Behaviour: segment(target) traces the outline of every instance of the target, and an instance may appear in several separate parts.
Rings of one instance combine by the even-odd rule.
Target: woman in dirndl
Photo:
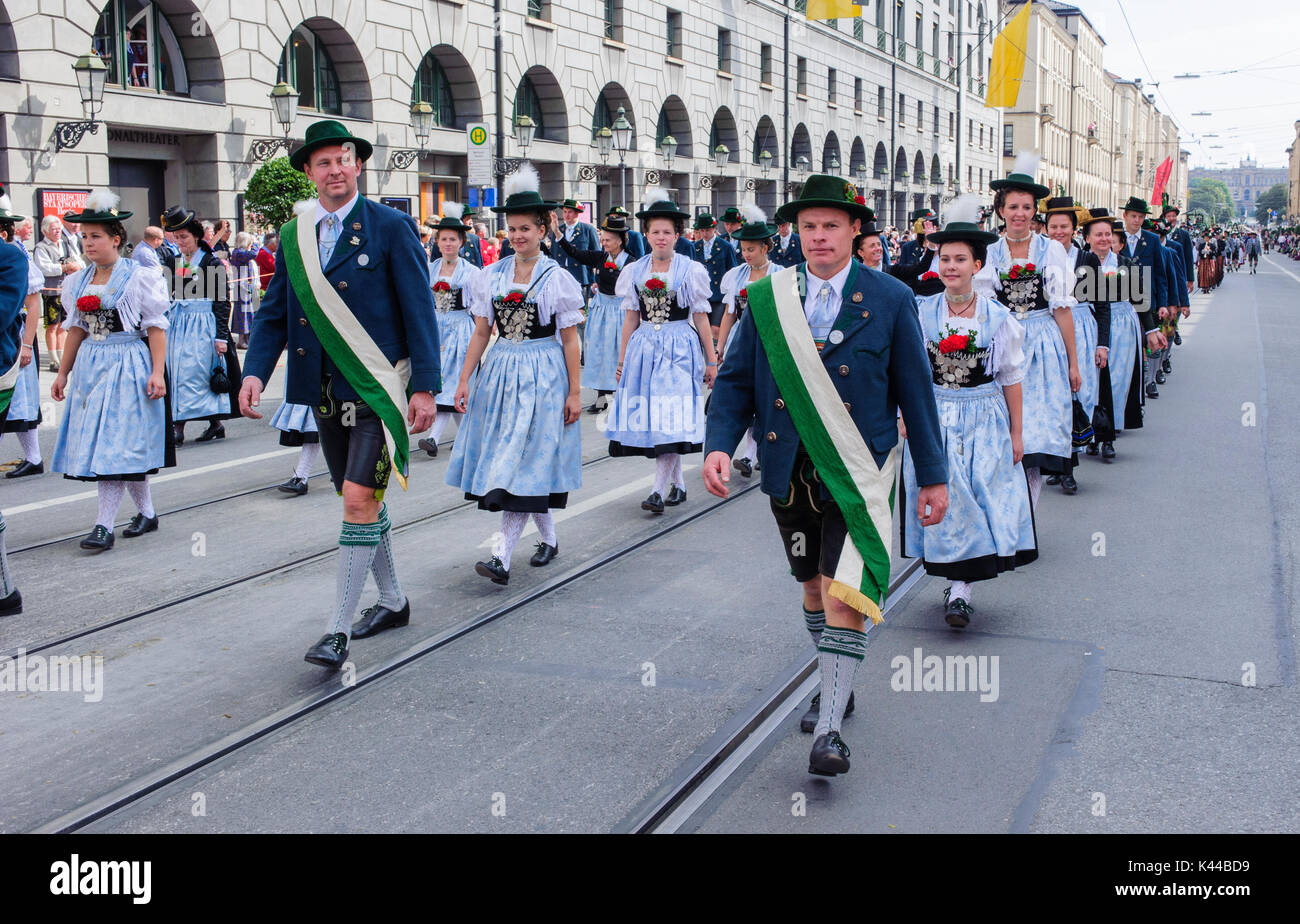
[[[740,322],[748,306],[747,286],[765,277],[771,272],[770,254],[777,228],[769,223],[763,210],[752,204],[746,204],[739,207],[744,220],[741,228],[730,237],[739,247],[742,262],[725,273],[719,286],[723,296],[724,315],[719,330],[717,353],[721,362],[725,362],[725,345],[734,326]],[[746,432],[743,443],[743,455],[733,460],[733,465],[746,479],[752,476],[754,462],[757,458],[757,447],[751,426]]]
[[[1005,224],[1005,235],[987,248],[987,261],[975,276],[975,290],[1008,306],[1026,330],[1026,372],[1022,382],[1024,461],[1032,501],[1036,506],[1045,474],[1070,474],[1072,453],[1072,395],[1083,386],[1075,352],[1072,287],[1073,271],[1062,245],[1030,228],[1038,200],[1047,196],[1049,189],[1033,180],[1039,159],[1034,153],[1021,152],[1009,176],[989,184],[995,191],[994,210]]]
[[[624,316],[622,299],[615,292],[620,273],[630,258],[627,247],[629,229],[625,217],[611,212],[599,228],[601,250],[589,250],[577,247],[560,232],[556,219],[552,217],[550,247],[559,246],[573,260],[592,269],[596,276],[597,292],[588,309],[585,326],[585,342],[582,385],[597,391],[596,399],[585,410],[594,414],[609,406],[609,399],[617,387],[616,371]]]
[[[234,276],[232,310],[230,318],[230,329],[237,348],[246,350],[255,308],[255,295],[259,291],[260,273],[253,247],[253,235],[240,231],[234,237],[234,249],[230,251],[228,261]]]
[[[701,452],[705,429],[704,390],[716,377],[717,363],[709,320],[710,283],[704,265],[674,251],[688,215],[666,197],[649,200],[636,217],[640,219],[651,253],[624,267],[616,289],[623,301],[624,313],[614,406],[605,427],[611,456],[642,456],[655,459],[656,467],[652,492],[640,507],[657,515],[687,499],[681,455]]]
[[[536,168],[526,163],[505,180],[505,204],[493,209],[505,215],[512,252],[479,275],[469,308],[476,321],[455,392],[455,408],[466,415],[455,440],[446,480],[485,510],[502,512],[501,530],[489,562],[477,561],[475,572],[501,585],[508,583],[513,550],[531,516],[541,538],[529,565],[545,566],[559,553],[552,510],[565,508],[569,493],[581,487],[581,444],[580,347],[575,326],[582,322],[583,296],[576,279],[540,250],[556,203],[543,200]],[[471,376],[485,350],[493,323],[500,331],[471,389]]]
[[[279,491],[298,496],[306,494],[311,470],[320,454],[319,434],[312,408],[306,405],[296,404],[284,401],[270,420],[270,426],[279,431],[280,446],[301,448],[291,479],[277,486]]]
[[[0,191],[0,240],[22,252],[27,262],[27,276],[26,295],[18,318],[19,338],[19,370],[11,393],[7,412],[0,424],[0,434],[14,433],[23,452],[23,461],[4,475],[8,479],[44,474],[45,469],[38,437],[38,428],[42,420],[39,378],[39,355],[36,343],[42,308],[41,292],[44,286],[44,276],[21,243],[15,241],[15,224],[24,220],[24,216],[13,214],[9,197]]]
[[[430,283],[433,294],[440,348],[440,368],[444,371],[445,385],[452,385],[452,375],[458,374],[463,365],[467,349],[475,328],[475,322],[470,312],[471,300],[478,291],[477,279],[484,272],[460,255],[470,226],[463,223],[464,205],[454,202],[444,202],[441,221],[433,227],[435,244],[440,256],[430,264]],[[429,437],[420,439],[417,445],[432,457],[438,456],[438,443],[452,415],[459,417],[458,428],[464,423],[463,415],[454,407],[455,387],[446,388],[435,397],[436,413]],[[472,389],[476,370],[471,370],[470,384]]]
[[[921,557],[927,573],[948,578],[951,583],[944,593],[945,620],[950,627],[965,628],[973,615],[971,585],[1036,560],[1037,544],[1025,473],[1021,464],[1025,449],[1022,433],[1022,380],[1026,372],[1025,330],[1006,306],[974,290],[971,279],[983,264],[987,246],[999,237],[980,228],[978,197],[961,197],[950,206],[945,227],[927,238],[939,247],[934,264],[944,283],[945,292],[918,299],[918,312],[931,367],[946,456],[949,506],[942,522],[922,529],[914,504],[903,504],[903,552],[908,557]],[[918,496],[915,467],[909,450],[904,457],[903,480],[906,497]]]
[[[183,444],[185,423],[190,420],[208,420],[208,426],[195,442],[225,439],[223,420],[238,417],[239,363],[229,325],[231,310],[227,269],[204,239],[205,228],[192,211],[175,206],[162,215],[165,232],[171,232],[180,252],[179,256],[166,252],[161,257],[172,300],[168,316],[170,322],[167,363],[171,393],[170,398],[176,446]],[[213,373],[220,371],[224,376],[224,382]],[[222,390],[213,389],[219,383]]]
[[[1126,246],[1126,229],[1121,218],[1112,221],[1112,252],[1102,265],[1111,298],[1111,346],[1107,371],[1111,391],[1113,436],[1125,430],[1140,429],[1143,425],[1142,396],[1142,353],[1144,337],[1139,317],[1128,295],[1130,282],[1127,269],[1119,264],[1119,256]],[[1101,447],[1102,460],[1111,461],[1117,456],[1112,442],[1103,441]]]
[[[60,294],[67,317],[63,325],[69,334],[60,369],[51,387],[51,398],[68,403],[61,420],[51,468],[70,479],[97,482],[99,510],[95,526],[79,545],[85,550],[102,551],[114,547],[114,524],[124,493],[129,492],[139,511],[124,531],[124,537],[135,537],[158,529],[148,478],[160,468],[175,465],[168,427],[166,392],[167,318],[168,298],[161,274],[119,254],[127,236],[122,222],[133,214],[118,210],[119,196],[106,190],[88,195],[81,212],[63,218],[81,224],[82,246],[90,265],[64,279]]]

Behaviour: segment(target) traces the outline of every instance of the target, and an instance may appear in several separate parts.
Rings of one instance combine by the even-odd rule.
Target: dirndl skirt
[[[922,558],[927,573],[967,582],[989,579],[1037,559],[1036,533],[1023,464],[1014,463],[1007,406],[1000,386],[991,383],[959,389],[934,387],[947,465],[948,510],[940,524],[922,528],[914,507],[919,488],[909,448],[904,454],[903,471],[904,498],[901,502],[903,555]]]
[[[110,333],[103,341],[86,338],[79,347],[66,396],[66,409],[61,419],[51,469],[75,480],[139,480],[165,466],[175,465],[173,456],[168,452],[166,399],[149,399],[146,388],[153,365],[147,342],[135,331]]]
[[[1072,306],[1076,355],[1082,383],[1077,396],[1090,421],[1098,402],[1099,370],[1094,361],[1098,343],[1098,330],[1096,321],[1089,304],[1083,303]]]
[[[13,388],[6,417],[0,427],[0,432],[23,432],[37,428],[42,420],[40,400],[39,369],[40,357],[38,348],[33,350],[32,361],[25,367],[21,368]]]
[[[591,302],[586,321],[585,360],[580,383],[585,387],[603,391],[615,391],[618,387],[615,371],[617,367],[621,334],[626,315],[622,300],[615,296],[598,293]]]
[[[210,378],[220,359],[215,347],[216,321],[209,300],[189,299],[175,301],[167,313],[170,325],[167,332],[167,364],[171,385],[170,399],[173,419],[178,422],[229,414],[229,396],[211,391]]]
[[[566,507],[568,493],[581,487],[581,424],[564,424],[564,407],[569,391],[569,379],[562,345],[553,337],[517,342],[500,337],[491,349],[469,397],[466,415],[458,430],[445,482],[464,491],[466,500],[476,500],[480,509],[536,513]]]
[[[468,310],[435,311],[440,348],[440,367],[446,388],[435,396],[437,411],[455,411],[454,398],[460,375],[465,359],[469,342],[475,329],[474,319]],[[470,382],[471,392],[478,373],[477,369],[471,373]]]
[[[1111,302],[1111,345],[1108,362],[1113,406],[1115,430],[1137,429],[1142,427],[1141,390],[1140,384],[1142,339],[1141,324],[1133,307],[1130,302]],[[1134,406],[1128,407],[1131,399]]]
[[[1050,309],[1041,309],[1030,313],[1024,318],[1026,370],[1022,385],[1022,431],[1025,455],[1022,463],[1025,468],[1037,468],[1048,473],[1069,474],[1072,455],[1072,397],[1068,374],[1068,358],[1060,331]]]
[[[701,451],[705,432],[705,398],[703,392],[704,358],[697,329],[688,319],[665,323],[656,331],[653,325],[643,321],[629,339],[622,372],[604,433],[610,440],[609,455],[654,457],[670,453],[685,454]]]
[[[280,431],[279,443],[284,446],[300,446],[306,443],[319,443],[319,434],[312,408],[306,405],[294,404],[286,401],[277,409],[270,422],[270,426]]]

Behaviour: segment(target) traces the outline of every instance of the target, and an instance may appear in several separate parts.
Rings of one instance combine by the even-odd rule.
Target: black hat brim
[[[929,233],[926,238],[928,242],[938,245],[952,241],[964,241],[970,243],[980,243],[987,246],[997,241],[1000,236],[994,232],[963,230],[955,230],[953,231],[938,231]]]
[[[1036,204],[1039,199],[1047,197],[1050,193],[1050,188],[1044,185],[1003,178],[989,182],[990,188],[995,191],[1012,190],[1027,192],[1033,195]]]

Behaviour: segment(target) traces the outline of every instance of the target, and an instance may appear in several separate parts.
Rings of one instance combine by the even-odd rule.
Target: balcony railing
[[[904,41],[896,43],[896,56],[900,59],[905,61],[907,56],[907,43]]]
[[[876,37],[876,45],[879,50],[885,50],[887,46],[887,34],[882,30],[878,30]]]
[[[936,58],[933,63],[932,71],[934,76],[938,77],[940,76],[941,64]]]
[[[854,39],[860,41],[864,41],[864,25],[861,18],[857,18],[854,20],[853,33]]]

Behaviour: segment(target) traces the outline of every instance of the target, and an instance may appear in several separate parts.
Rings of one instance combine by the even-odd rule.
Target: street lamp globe
[[[615,139],[613,131],[608,127],[602,127],[596,133],[596,139],[599,155],[603,163],[606,161],[614,145]]]
[[[410,110],[411,123],[420,151],[424,150],[431,132],[433,112],[432,106],[423,100],[419,100],[411,105]]]
[[[730,158],[730,151],[728,147],[723,144],[719,144],[714,148],[713,155],[716,166],[720,169],[724,169]]]
[[[660,150],[668,166],[671,167],[672,161],[678,146],[675,138],[670,135],[665,135],[660,142]]]
[[[297,117],[299,94],[295,88],[286,82],[282,81],[274,86],[269,95],[272,103],[274,114],[284,133],[288,135]]]
[[[828,165],[829,171],[831,175],[837,175],[840,169],[841,165],[838,159],[835,155],[832,155]]]
[[[810,162],[807,156],[801,154],[795,161],[796,171],[801,178],[805,176],[808,173]]]
[[[100,56],[92,50],[90,53],[81,56],[72,66],[75,75],[84,112],[92,122],[102,106],[103,95],[107,74],[107,67]]]
[[[522,153],[526,151],[533,141],[536,130],[536,123],[531,117],[525,114],[520,114],[515,120],[515,137]]]
[[[865,184],[867,177],[867,168],[865,162],[860,162],[853,170],[854,176],[860,186]]]
[[[614,146],[621,158],[630,148],[633,132],[633,127],[626,117],[625,108],[620,106],[617,111],[616,117],[612,126],[613,132]]]
[[[768,176],[771,169],[773,156],[768,150],[763,150],[759,156],[759,163],[761,172],[764,177]]]

